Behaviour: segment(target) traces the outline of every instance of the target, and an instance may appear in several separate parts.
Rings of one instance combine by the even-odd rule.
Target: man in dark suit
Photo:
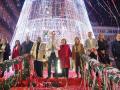
[[[26,54],[30,54],[31,49],[33,45],[33,43],[30,39],[29,36],[26,36],[26,40],[22,43],[22,55]]]
[[[111,46],[112,52],[113,55],[116,63],[117,68],[120,70],[120,34],[117,34],[116,37],[117,38],[113,41]]]

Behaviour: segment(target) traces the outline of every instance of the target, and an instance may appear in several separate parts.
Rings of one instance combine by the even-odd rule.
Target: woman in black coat
[[[10,47],[9,43],[8,43],[6,38],[3,38],[1,42],[1,46],[0,49],[3,54],[3,61],[8,60],[10,55],[10,50],[11,52]]]
[[[0,62],[4,62],[5,60],[9,60],[10,52],[10,46],[7,42],[7,39],[5,38],[3,38],[0,43]],[[1,77],[2,76],[4,76],[4,71],[3,69]]]
[[[103,33],[99,33],[98,40],[98,51],[99,61],[104,64],[110,64],[109,56],[108,51],[109,46],[107,41],[106,41]]]

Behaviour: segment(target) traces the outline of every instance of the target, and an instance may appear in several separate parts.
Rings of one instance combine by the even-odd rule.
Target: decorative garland
[[[14,75],[6,79],[3,77],[0,79],[0,83],[1,81],[0,86],[0,90],[8,90],[12,87],[21,86],[25,86],[26,84],[26,82],[23,82],[26,80],[27,82],[27,80],[30,76],[30,66],[29,61],[27,57],[18,57],[17,59],[13,60],[8,60],[2,63],[0,63],[1,72],[5,72],[7,69],[7,72],[9,72],[10,67],[14,67],[13,68],[15,72]],[[19,66],[18,67],[18,70],[15,70],[14,64],[15,65]]]
[[[107,90],[109,88],[114,88],[112,87],[114,83],[118,85],[119,85],[120,81],[120,71],[118,69],[108,66],[104,66],[106,65],[101,64],[97,61],[93,59],[86,58],[86,56],[84,56],[81,58],[84,62],[82,63],[82,67],[85,67],[83,68],[82,69],[82,75],[83,73],[82,77],[85,81],[84,83],[89,85],[90,88],[91,86],[93,90]],[[41,86],[41,85],[36,78],[35,74],[34,76],[34,71],[31,67],[31,64],[34,64],[30,62],[33,60],[30,60],[30,57],[20,57],[14,60],[9,60],[2,63],[0,63],[1,72],[3,69],[4,73],[6,70],[9,72],[10,67],[16,65],[18,65],[18,70],[16,71],[15,69],[15,74],[14,75],[9,77],[8,79],[2,78],[0,78],[0,90],[8,90],[12,87],[22,86],[37,87]],[[46,84],[48,84],[46,83],[42,85],[44,86],[42,87],[46,86],[47,88]],[[56,86],[58,86],[54,84],[54,83],[52,84]],[[14,69],[16,68],[12,68]]]
[[[98,62],[97,60],[92,59],[88,61],[89,66],[89,70],[87,71],[91,72],[89,73],[94,72],[94,74],[97,74],[93,76],[95,76],[94,79],[96,76],[96,79],[94,80],[96,83],[97,84],[93,86],[96,88],[99,88],[99,90],[107,90],[107,88],[111,88],[112,89],[114,85],[113,83],[117,84],[118,86],[120,82],[120,71],[119,70],[115,68],[110,66],[106,66]],[[90,78],[92,80],[93,82],[93,78]],[[90,75],[92,76],[94,75]],[[112,85],[111,83],[112,81]],[[98,89],[94,89],[96,90]]]
[[[9,69],[12,65],[17,64],[20,62],[17,60],[7,60],[2,63],[0,63],[0,67],[3,72],[6,70],[9,71]]]

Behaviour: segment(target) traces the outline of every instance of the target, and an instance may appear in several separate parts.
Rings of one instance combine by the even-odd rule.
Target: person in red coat
[[[70,62],[71,52],[70,48],[66,41],[66,39],[62,39],[61,41],[60,50],[58,52],[59,58],[61,63],[62,73],[64,77],[68,78],[69,70],[70,66]]]
[[[15,42],[15,45],[12,52],[12,59],[16,58],[21,55],[21,51],[22,49],[20,43],[19,39],[18,41],[17,39]]]
[[[17,39],[15,42],[15,45],[12,52],[12,59],[17,58],[19,56],[21,56],[21,48],[22,50],[20,43],[19,39],[18,41]],[[17,64],[14,65],[15,71],[18,71],[19,67],[19,65]]]

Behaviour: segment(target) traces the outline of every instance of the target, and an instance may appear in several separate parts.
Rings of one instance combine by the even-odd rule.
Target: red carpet
[[[57,78],[59,79],[55,78],[51,78],[49,79],[43,78],[39,79],[37,79],[37,83],[39,84],[34,87],[29,88],[25,87],[14,87],[10,89],[13,90],[29,90],[27,89],[34,90],[88,90],[87,86],[83,84],[85,83],[82,79],[78,78],[71,78],[67,79],[63,78]]]
[[[69,78],[68,79],[59,77],[60,78],[50,78],[48,79],[46,78],[48,74],[47,75],[47,70],[44,70],[44,76],[43,74],[44,78],[37,78],[35,77],[31,82],[31,84],[33,84],[36,86],[32,87],[32,85],[29,87],[24,86],[26,87],[14,87],[10,89],[13,90],[91,90],[87,88],[87,84],[84,84],[88,82],[84,82],[84,80],[80,78],[75,78],[76,76],[75,72],[72,70],[69,71]]]
[[[75,78],[76,76],[76,75],[75,71],[71,70],[69,70],[69,78]],[[43,75],[45,79],[46,78],[48,74],[47,69],[44,69]],[[51,70],[52,73],[51,76],[53,77],[54,70],[52,68],[52,72]]]

